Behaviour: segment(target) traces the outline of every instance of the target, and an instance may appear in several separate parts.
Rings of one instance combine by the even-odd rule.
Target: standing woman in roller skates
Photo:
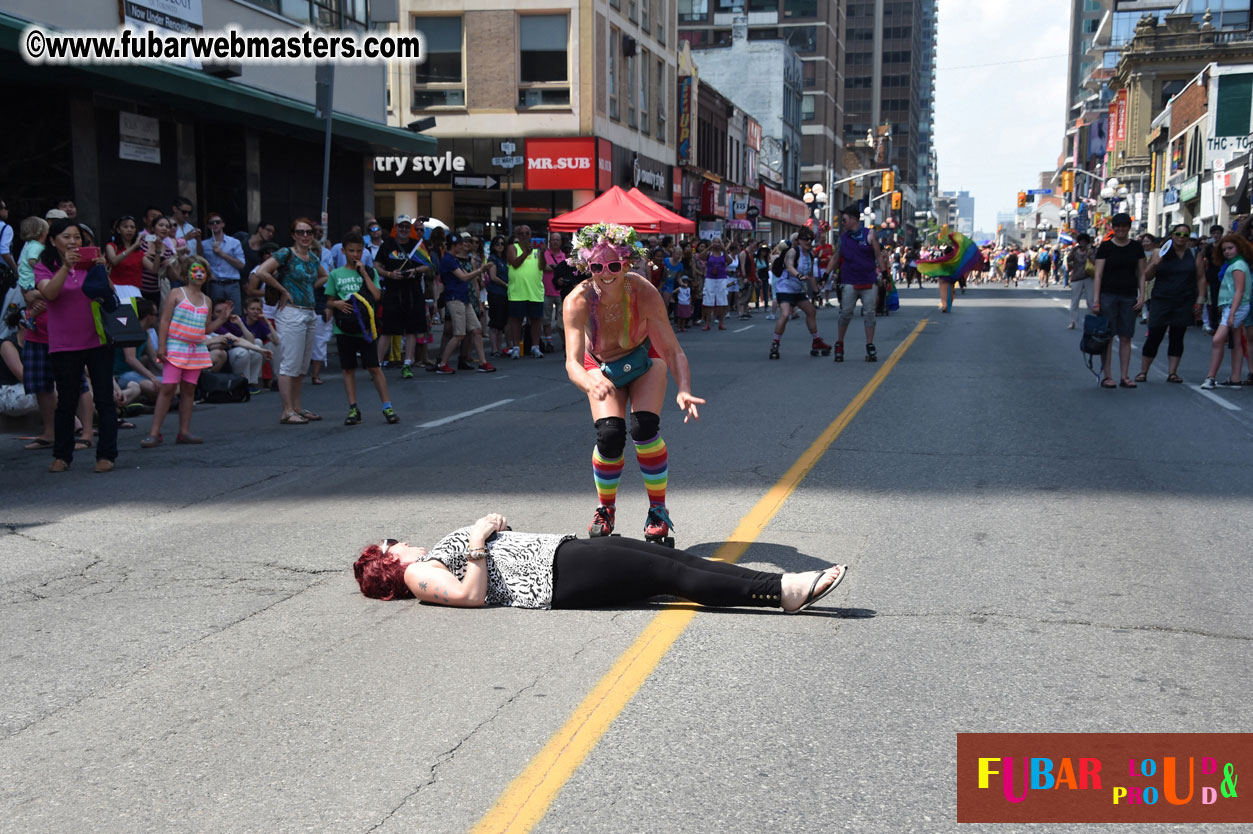
[[[818,296],[817,275],[817,263],[812,251],[814,235],[810,229],[804,228],[796,235],[796,245],[787,250],[784,257],[783,274],[777,278],[775,292],[780,311],[775,325],[769,357],[773,360],[778,359],[780,341],[790,319],[794,307],[804,312],[807,327],[812,338],[810,356],[829,355],[832,347],[821,339],[818,332],[816,309],[813,302]]]
[[[580,229],[573,241],[573,262],[587,278],[570,293],[563,304],[567,372],[572,382],[587,393],[598,439],[591,458],[599,505],[588,531],[590,536],[608,536],[614,529],[617,487],[624,464],[628,410],[630,406],[630,431],[648,493],[649,509],[644,531],[646,540],[673,545],[669,534],[673,525],[665,508],[668,464],[666,445],[659,432],[660,414],[666,393],[668,369],[679,387],[676,401],[687,419],[699,419],[697,406],[706,402],[691,395],[689,362],[674,335],[661,294],[644,278],[628,269],[632,259],[646,257],[631,228],[609,224],[597,224]]]

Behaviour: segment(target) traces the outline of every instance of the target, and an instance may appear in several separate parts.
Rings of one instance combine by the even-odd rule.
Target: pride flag
[[[973,240],[959,233],[950,233],[948,236],[952,242],[943,255],[933,259],[918,259],[917,268],[922,274],[939,280],[954,281],[958,280],[970,272],[983,266],[984,262],[983,255]]]
[[[424,241],[420,241],[410,254],[408,260],[416,261],[421,266],[429,267],[435,270],[435,265]]]

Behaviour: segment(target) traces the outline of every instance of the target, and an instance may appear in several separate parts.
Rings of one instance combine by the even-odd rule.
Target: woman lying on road
[[[660,545],[618,537],[576,538],[572,535],[519,533],[508,530],[503,515],[490,514],[447,535],[429,551],[391,538],[365,548],[353,567],[363,595],[382,600],[417,598],[422,601],[456,607],[507,606],[525,608],[589,608],[622,605],[660,595],[673,595],[707,606],[779,607],[790,614],[803,611],[833,591],[847,573],[847,566],[834,565],[822,571],[782,574],[756,571],[733,564],[709,560]]]

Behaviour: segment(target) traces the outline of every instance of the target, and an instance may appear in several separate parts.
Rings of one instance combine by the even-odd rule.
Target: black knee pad
[[[603,458],[610,460],[615,460],[624,454],[626,439],[626,423],[623,418],[615,417],[597,419],[594,423],[597,435],[597,448]]]
[[[631,412],[631,438],[637,442],[643,442],[651,440],[657,436],[659,432],[660,418],[658,414],[645,411]]]

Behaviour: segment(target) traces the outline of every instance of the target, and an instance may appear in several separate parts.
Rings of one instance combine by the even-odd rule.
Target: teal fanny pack
[[[623,388],[646,373],[652,367],[652,360],[649,355],[650,341],[646,340],[625,356],[610,362],[601,362],[599,368],[606,378],[614,384],[616,388]]]

